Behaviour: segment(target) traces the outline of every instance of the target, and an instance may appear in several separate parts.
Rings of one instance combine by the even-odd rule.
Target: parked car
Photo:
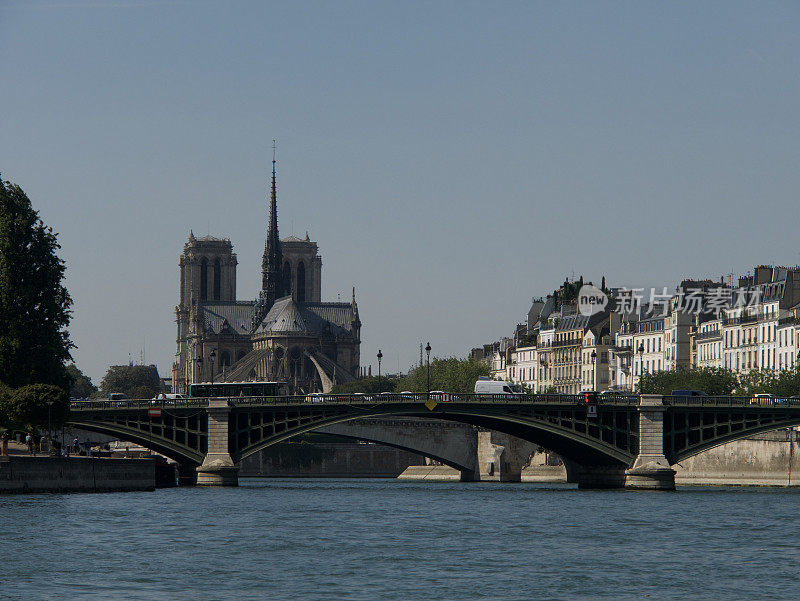
[[[708,397],[709,395],[703,391],[697,390],[672,390],[671,396],[676,397]]]
[[[776,399],[775,395],[766,393],[760,393],[755,395],[750,401],[750,405],[769,406],[775,405]]]

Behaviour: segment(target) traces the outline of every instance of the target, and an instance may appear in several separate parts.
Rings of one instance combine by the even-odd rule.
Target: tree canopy
[[[442,359],[434,358],[430,364],[430,380],[431,390],[440,390],[456,393],[473,393],[476,380],[481,376],[490,376],[490,367],[482,362],[471,359],[462,359],[454,358]],[[427,392],[427,365],[412,368],[406,376],[392,379],[371,377],[335,386],[331,392],[336,393],[347,393],[360,392],[369,393],[410,391],[411,392]]]
[[[430,363],[430,389],[458,393],[473,393],[476,380],[481,376],[490,376],[490,368],[486,363],[470,359],[449,358],[445,359],[434,358]],[[427,364],[412,369],[407,375],[396,382],[397,391],[425,392],[427,388]]]
[[[123,393],[133,399],[149,399],[162,392],[159,374],[155,365],[146,366],[140,365],[119,365],[109,367],[100,385],[99,395],[105,399],[112,393]]]
[[[682,367],[668,371],[646,372],[641,376],[640,391],[646,394],[656,394],[669,395],[674,390],[699,390],[711,396],[720,396],[731,395],[738,385],[738,381],[736,375],[730,371],[720,368],[705,368],[693,369]]]
[[[0,381],[14,388],[36,383],[54,384],[67,390],[70,381],[66,368],[72,346],[67,329],[70,320],[72,299],[62,283],[65,272],[65,263],[56,255],[60,247],[55,233],[42,222],[25,193],[19,186],[0,179]]]
[[[0,401],[2,405],[0,413],[5,414],[7,423],[28,429],[46,428],[49,422],[53,429],[60,428],[69,419],[69,397],[65,390],[58,386],[47,384],[34,384],[20,387],[9,394],[0,394]]]
[[[72,384],[69,390],[69,394],[70,398],[84,399],[89,398],[99,390],[92,382],[91,379],[87,376],[74,364],[67,365],[67,371],[71,379]]]

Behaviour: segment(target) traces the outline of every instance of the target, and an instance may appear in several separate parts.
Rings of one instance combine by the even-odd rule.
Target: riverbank
[[[800,460],[794,457],[786,430],[781,430],[762,434],[716,447],[674,465],[676,486],[712,485],[717,486],[758,486],[773,487],[800,486]],[[459,481],[459,470],[445,466],[409,466],[398,478],[406,480]],[[568,479],[563,465],[538,465],[524,467],[521,473],[521,482],[548,483],[565,483]],[[482,480],[498,480],[497,476],[481,475]]]
[[[0,493],[99,492],[146,491],[155,491],[155,463],[153,459],[124,459],[69,457],[43,457],[14,455],[0,459]]]

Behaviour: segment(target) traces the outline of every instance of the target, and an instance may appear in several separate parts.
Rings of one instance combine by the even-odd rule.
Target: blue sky
[[[280,235],[309,233],[323,253],[323,298],[348,298],[356,285],[363,327],[362,364],[374,363],[378,347],[384,354],[384,370],[406,369],[429,339],[435,356],[464,356],[470,348],[509,334],[528,308],[531,297],[546,294],[571,274],[615,285],[672,286],[682,278],[743,274],[757,263],[799,263],[797,192],[800,187],[800,4],[793,2],[498,2],[62,2],[0,2],[0,174],[24,187],[45,222],[58,232],[75,310],[71,328],[77,365],[99,382],[108,365],[138,360],[141,351],[168,376],[175,350],[174,306],[177,301],[178,259],[189,232],[231,237],[239,259],[238,297],[247,300],[258,294],[272,138],[277,139]]]

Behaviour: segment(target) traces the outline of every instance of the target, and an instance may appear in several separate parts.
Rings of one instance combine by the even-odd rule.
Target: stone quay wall
[[[11,456],[0,459],[0,493],[88,492],[143,491],[155,491],[155,462],[151,459],[72,458],[47,457]]]

